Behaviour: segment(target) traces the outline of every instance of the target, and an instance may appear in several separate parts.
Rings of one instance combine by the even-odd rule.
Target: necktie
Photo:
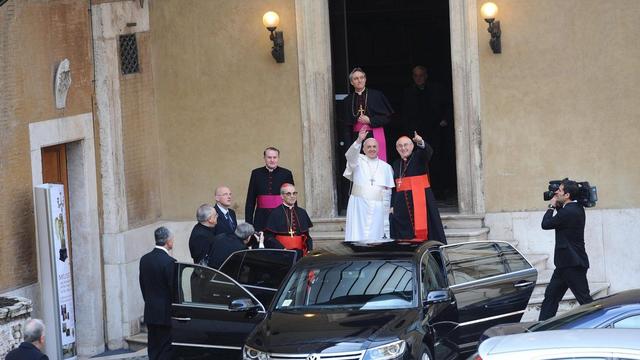
[[[225,215],[225,217],[229,224],[232,229],[235,230],[235,225],[233,221],[230,216],[229,212],[228,211]]]

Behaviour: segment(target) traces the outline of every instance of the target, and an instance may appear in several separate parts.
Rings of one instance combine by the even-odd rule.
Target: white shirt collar
[[[160,249],[164,251],[168,254],[169,254],[168,248],[167,250],[166,247],[162,246],[155,245],[157,246],[154,247]]]
[[[283,205],[288,208],[291,209],[293,209],[294,206],[292,206],[294,205],[290,206],[283,202]]]
[[[226,214],[230,211],[227,209],[223,206],[218,203],[216,203],[216,207],[226,216]]]

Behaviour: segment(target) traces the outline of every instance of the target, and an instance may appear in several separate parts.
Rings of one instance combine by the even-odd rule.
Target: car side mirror
[[[231,302],[229,306],[229,311],[234,312],[244,312],[253,310],[257,309],[258,306],[250,299],[246,298],[242,298],[240,299],[236,299]]]
[[[426,305],[441,303],[451,301],[451,297],[449,291],[447,290],[433,290],[428,292],[426,301],[423,303]]]

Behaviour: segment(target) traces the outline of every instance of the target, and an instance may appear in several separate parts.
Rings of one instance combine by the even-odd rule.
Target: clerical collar
[[[425,85],[420,85],[422,86],[416,85],[416,87],[420,90],[424,90],[425,89]]]
[[[294,205],[291,205],[291,206],[283,202],[283,204],[281,204],[291,210],[292,208],[293,210]]]
[[[378,157],[372,159],[365,155],[367,161],[372,162],[374,162],[378,160]]]
[[[273,169],[271,169],[267,166],[265,164],[265,168],[266,168],[268,172],[272,172],[276,170],[278,168],[277,166]]]
[[[366,90],[366,88],[363,89],[363,90],[359,92],[358,91],[354,91],[357,93],[355,94],[362,95]]]

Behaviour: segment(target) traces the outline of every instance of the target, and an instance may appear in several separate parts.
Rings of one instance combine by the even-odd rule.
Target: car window
[[[193,264],[178,264],[178,274],[179,302],[182,304],[195,304],[227,309],[233,300],[242,299],[249,299],[258,304],[257,300],[250,294],[226,275],[210,268]]]
[[[247,251],[238,251],[229,256],[225,261],[220,268],[220,271],[224,273],[232,278],[238,282],[238,276],[241,264],[244,257]]]
[[[624,319],[615,322],[612,327],[617,328],[625,328],[636,329],[640,329],[640,314],[638,315],[630,316]]]
[[[414,276],[415,268],[411,262],[407,261],[377,260],[353,260],[353,261],[313,264],[298,267],[288,279],[276,303],[276,310],[295,310],[304,311],[320,309],[349,309],[370,310],[407,308],[415,306],[414,299]]]
[[[509,243],[503,242],[497,242],[496,245],[498,248],[499,254],[506,262],[508,272],[513,272],[517,271],[531,268],[531,266],[523,256],[514,248]]]
[[[238,274],[237,281],[244,285],[257,286],[275,289],[279,288],[281,283],[294,263],[296,255],[295,251],[277,250],[254,250],[247,251]]]
[[[497,247],[494,243],[488,242],[473,242],[443,247],[446,257],[448,272],[447,274],[450,284],[459,284],[503,274],[507,272],[505,263]]]
[[[446,286],[444,278],[438,263],[434,258],[429,252],[424,252],[421,262],[421,270],[422,292],[422,300],[426,299],[427,294],[429,291],[441,289],[446,288]]]

